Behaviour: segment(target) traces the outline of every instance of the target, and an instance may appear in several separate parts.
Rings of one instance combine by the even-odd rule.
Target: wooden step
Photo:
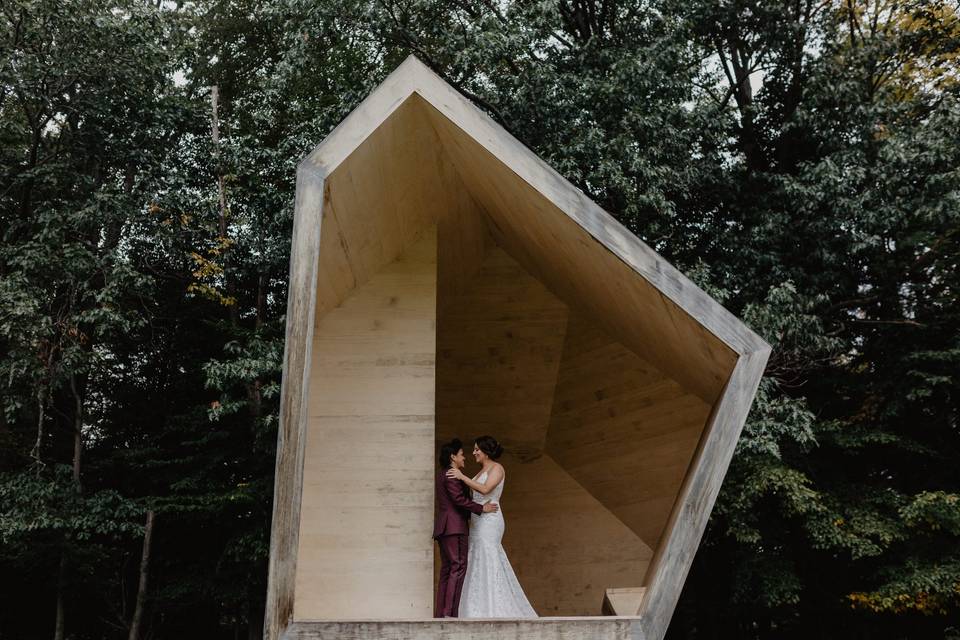
[[[622,588],[610,588],[606,589],[602,607],[602,614],[610,616],[635,616],[639,615],[640,606],[646,590],[646,587],[624,587]]]

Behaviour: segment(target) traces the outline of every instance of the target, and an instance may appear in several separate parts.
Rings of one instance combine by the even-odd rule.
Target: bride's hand
[[[448,477],[455,478],[463,481],[466,477],[459,469],[451,468],[447,470],[446,475]]]

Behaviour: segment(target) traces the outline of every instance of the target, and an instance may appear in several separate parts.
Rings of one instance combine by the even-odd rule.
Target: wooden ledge
[[[625,588],[609,588],[606,590],[602,606],[602,610],[605,615],[614,616],[623,615],[632,616],[636,616],[640,609],[646,591],[646,587],[627,587]]]
[[[486,640],[493,638],[501,640],[644,640],[637,616],[602,616],[598,617],[551,617],[532,619],[441,619],[397,620],[297,621],[286,628],[281,636],[282,640],[367,640],[374,638],[381,640]]]

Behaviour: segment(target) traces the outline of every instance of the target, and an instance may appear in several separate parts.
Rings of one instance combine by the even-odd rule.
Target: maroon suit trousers
[[[458,617],[459,604],[466,571],[468,546],[466,533],[453,535],[442,535],[437,538],[441,555],[441,565],[434,617]]]

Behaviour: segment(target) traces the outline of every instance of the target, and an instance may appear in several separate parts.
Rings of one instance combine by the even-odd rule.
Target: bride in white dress
[[[459,608],[459,618],[534,618],[538,616],[527,599],[501,544],[505,526],[502,508],[495,512],[471,515],[466,574],[464,580]],[[466,478],[459,469],[452,468],[446,473],[463,481],[472,491],[472,500],[479,503],[491,502],[499,504],[503,490],[505,475],[503,466],[495,461],[502,454],[503,449],[492,436],[483,436],[475,442],[473,454],[476,461],[482,465],[481,471],[473,478]]]

